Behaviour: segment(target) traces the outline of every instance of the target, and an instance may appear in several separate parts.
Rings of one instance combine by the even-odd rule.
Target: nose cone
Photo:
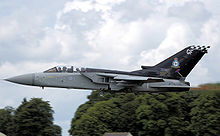
[[[33,85],[34,79],[34,74],[25,74],[23,75],[17,76],[6,79],[5,80],[10,82],[26,85]]]

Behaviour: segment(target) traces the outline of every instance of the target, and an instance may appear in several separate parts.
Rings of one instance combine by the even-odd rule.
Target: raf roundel
[[[174,62],[173,60],[172,65],[171,67],[175,68],[179,68],[180,67],[179,64],[178,58],[174,58]]]

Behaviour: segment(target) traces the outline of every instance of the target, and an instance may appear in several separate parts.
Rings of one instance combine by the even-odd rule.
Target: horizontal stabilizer
[[[172,86],[162,85],[160,86],[156,85],[158,86],[154,85],[149,86],[152,88],[171,88],[169,89],[176,88],[180,89],[183,88],[190,88],[190,86]]]
[[[153,68],[153,66],[141,66],[142,69],[146,69]]]

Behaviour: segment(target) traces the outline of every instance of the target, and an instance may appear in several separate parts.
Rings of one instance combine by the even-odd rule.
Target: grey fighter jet
[[[207,51],[210,46],[190,46],[186,48],[154,66],[141,66],[142,69],[129,72],[112,70],[89,68],[83,68],[79,69],[72,66],[57,66],[43,72],[38,73],[34,73],[17,76],[10,78],[4,79],[11,82],[25,85],[45,87],[54,87],[59,88],[78,89],[98,90],[118,92],[124,91],[127,92],[172,92],[189,91],[190,87],[190,83],[185,81],[185,79],[194,67]]]

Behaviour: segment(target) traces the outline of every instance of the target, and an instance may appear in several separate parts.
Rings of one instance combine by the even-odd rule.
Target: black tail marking
[[[163,61],[154,66],[154,68],[158,68],[162,70],[161,72],[165,70],[166,71],[168,72],[168,77],[166,78],[171,78],[178,79],[187,77],[188,75],[195,66],[207,51],[210,46],[204,47],[206,46],[190,46],[186,48],[177,53]]]

